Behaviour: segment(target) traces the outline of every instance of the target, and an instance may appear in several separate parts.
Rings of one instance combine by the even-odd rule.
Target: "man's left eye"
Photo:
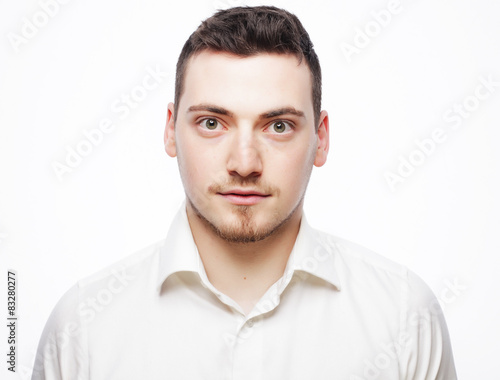
[[[291,126],[286,122],[282,121],[278,121],[273,123],[272,123],[270,127],[271,132],[275,133],[280,134],[287,132],[291,130]]]

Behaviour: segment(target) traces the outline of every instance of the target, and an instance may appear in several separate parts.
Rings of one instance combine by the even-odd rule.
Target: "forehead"
[[[312,79],[310,71],[304,60],[300,63],[297,57],[293,55],[263,53],[248,57],[242,57],[227,53],[204,51],[191,57],[188,63],[184,80],[184,90],[180,100],[179,113],[193,105],[206,103],[219,105],[236,113],[257,113],[264,112],[270,109],[286,106],[294,107],[303,111],[308,119],[312,117]]]

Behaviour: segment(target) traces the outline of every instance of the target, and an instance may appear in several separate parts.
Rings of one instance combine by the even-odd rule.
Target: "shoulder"
[[[385,300],[393,305],[398,304],[399,309],[406,309],[428,307],[435,307],[436,299],[431,289],[419,276],[404,265],[398,263],[357,243],[317,230],[313,230],[316,241],[322,250],[328,251],[334,257],[333,264],[341,286],[345,292],[356,292],[376,296],[379,303]]]
[[[151,271],[155,271],[161,250],[164,245],[164,240],[152,244],[114,263],[78,281],[75,285],[81,292],[94,287],[105,286],[112,282],[119,282],[125,285],[131,280],[136,278]]]
[[[91,275],[76,282],[60,299],[54,308],[44,328],[38,347],[32,379],[40,379],[49,378],[53,379],[72,378],[76,379],[86,373],[88,360],[87,348],[88,330],[91,323],[95,322],[98,315],[102,315],[101,310],[113,300],[117,300],[128,293],[136,293],[132,290],[139,288],[152,276],[156,279],[158,257],[163,245],[162,241],[151,245]]]
[[[159,241],[136,252],[84,278],[77,280],[73,286],[65,292],[58,302],[51,315],[50,319],[59,319],[77,309],[84,297],[97,291],[105,291],[116,292],[118,288],[127,286],[135,280],[148,275],[151,271],[155,271],[160,252],[165,242]]]
[[[395,282],[407,282],[412,274],[407,267],[385,257],[363,246],[340,237],[336,236],[314,229],[315,239],[320,246],[331,253],[335,259],[334,264],[339,274],[350,278],[355,277],[362,277],[366,280],[371,279],[381,279],[384,277]]]
[[[322,242],[324,249],[329,250],[334,257],[334,265],[340,281],[341,291],[350,300],[344,304],[355,304],[358,311],[360,304],[372,319],[380,319],[379,327],[386,321],[398,328],[394,339],[398,344],[397,351],[403,378],[419,379],[430,378],[442,380],[456,379],[450,340],[444,316],[439,302],[430,288],[420,277],[405,266],[397,263],[353,242],[321,232],[316,231],[318,240]]]

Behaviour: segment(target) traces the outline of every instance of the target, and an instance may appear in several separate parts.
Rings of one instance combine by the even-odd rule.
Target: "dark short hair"
[[[186,69],[189,58],[196,54],[206,50],[231,53],[239,56],[246,57],[262,53],[292,54],[296,56],[301,63],[304,58],[312,74],[312,96],[315,125],[317,131],[321,107],[321,67],[309,36],[300,21],[296,16],[285,10],[271,6],[258,6],[256,7],[236,7],[219,11],[209,18],[202,22],[195,32],[193,32],[184,45],[178,60],[176,70],[174,119],[176,118],[179,102],[183,91]]]

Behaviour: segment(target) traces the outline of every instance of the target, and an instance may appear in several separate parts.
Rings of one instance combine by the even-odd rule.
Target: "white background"
[[[308,1],[274,1],[266,3],[283,7],[297,14],[312,37],[324,71],[323,108],[329,111],[331,126],[331,149],[327,165],[313,172],[305,207],[311,225],[356,242],[409,267],[422,277],[441,299],[451,335],[458,375],[462,379],[491,379],[499,370],[500,335],[498,326],[500,286],[496,278],[499,267],[500,187],[499,122],[500,88],[497,84],[488,98],[475,103],[472,98],[481,78],[500,82],[500,6],[496,2],[464,0],[401,0],[400,10],[386,25],[377,29],[375,12],[387,9],[388,1]],[[6,315],[6,269],[18,272],[18,373],[7,378],[28,378],[43,325],[59,297],[76,281],[164,237],[184,195],[175,162],[163,151],[163,132],[168,102],[173,100],[175,64],[183,44],[191,32],[218,7],[244,4],[230,0],[178,2],[126,0],[71,0],[44,19],[39,1],[8,2],[0,7],[0,188],[1,316]],[[59,180],[52,167],[55,161],[66,165],[67,147],[73,148],[106,117],[117,125],[93,151]],[[401,158],[421,159],[414,139],[424,140],[440,127],[447,137],[400,183],[391,188],[384,176],[389,171],[397,174]],[[140,84],[150,68],[158,67],[168,75],[126,117],[112,110],[113,104]],[[475,110],[455,129],[442,117],[451,107],[468,100]],[[367,27],[372,36],[349,60],[341,48],[342,43],[355,46],[355,37]],[[13,35],[22,36],[23,24],[36,21],[41,27],[22,43],[12,43]],[[7,363],[2,359],[0,378],[4,378]],[[7,341],[0,339],[0,352],[5,353]],[[4,326],[0,337],[8,336]]]

